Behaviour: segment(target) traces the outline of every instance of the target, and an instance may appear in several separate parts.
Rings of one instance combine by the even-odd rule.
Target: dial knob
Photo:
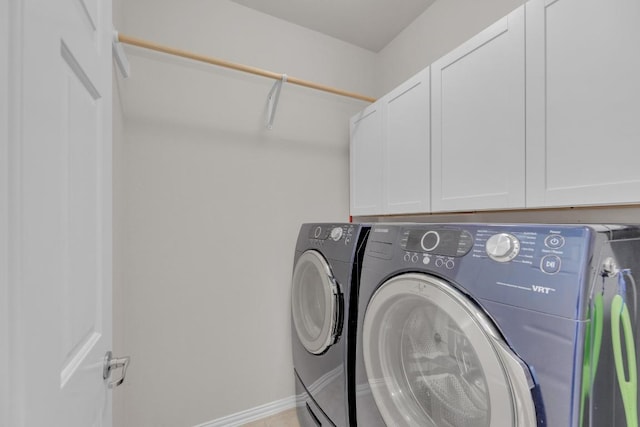
[[[506,262],[511,260],[518,255],[520,248],[520,241],[514,236],[507,233],[502,233],[491,236],[487,241],[485,247],[488,256],[498,262]]]
[[[343,232],[342,228],[338,227],[336,227],[331,230],[330,236],[332,240],[337,241],[342,237],[343,233]]]

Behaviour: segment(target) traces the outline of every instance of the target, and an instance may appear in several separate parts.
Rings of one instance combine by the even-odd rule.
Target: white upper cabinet
[[[640,80],[640,0],[530,0],[527,4],[527,205],[533,207],[640,202]]]
[[[382,169],[383,163],[382,118],[381,101],[379,100],[365,109],[357,115],[351,118],[350,125],[350,214],[355,216],[360,215],[372,215],[382,213],[382,190],[383,182]]]
[[[529,0],[522,6],[443,57],[351,119],[351,215],[370,215],[640,203],[640,0]]]
[[[350,201],[351,215],[355,216],[426,212],[430,209],[429,113],[429,69],[427,68],[411,78],[351,119],[350,125],[351,133],[350,153],[351,175],[351,192]]]
[[[388,214],[429,212],[430,208],[430,153],[429,140],[430,136],[429,85],[429,67],[408,80],[381,99],[383,108],[384,160],[383,213]]]
[[[432,127],[432,211],[452,211],[486,209],[520,208],[525,206],[525,49],[524,7],[520,7],[505,17],[431,65]]]

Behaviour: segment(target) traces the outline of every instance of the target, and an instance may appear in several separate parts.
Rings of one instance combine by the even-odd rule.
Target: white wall
[[[113,112],[112,116],[113,124],[112,136],[113,140],[112,158],[113,162],[113,210],[112,214],[113,222],[113,255],[112,259],[113,295],[113,354],[118,357],[127,355],[127,346],[124,340],[124,335],[126,314],[123,310],[125,294],[124,281],[125,273],[124,269],[125,239],[124,227],[125,223],[125,215],[124,196],[126,189],[124,166],[124,153],[125,149],[124,140],[124,119],[121,100],[117,67],[113,67]],[[124,398],[125,393],[122,389],[129,384],[125,384],[124,386],[114,391],[113,400],[114,427],[124,426]]]
[[[125,320],[127,316],[123,311],[125,294],[124,281],[124,256],[125,252],[124,239],[125,212],[124,199],[126,188],[124,168],[125,134],[121,92],[121,76],[114,62],[112,70],[113,76],[112,92],[113,105],[112,118],[113,122],[112,131],[112,137],[113,141],[112,154],[113,169],[112,174],[113,204],[112,208],[113,246],[112,267],[113,289],[113,352],[116,357],[127,355],[128,348],[124,340]],[[125,426],[125,398],[128,381],[113,392],[113,427]],[[112,15],[115,28],[120,29],[124,26],[122,0],[112,0],[113,8]]]
[[[113,352],[118,357],[126,355],[128,349],[124,340],[125,320],[127,316],[123,311],[125,294],[124,281],[124,258],[125,250],[124,241],[125,235],[124,231],[125,217],[124,195],[126,190],[124,167],[125,135],[121,91],[121,81],[119,71],[114,63],[113,70],[113,82],[112,87],[113,109],[112,116],[113,124],[112,131],[113,145],[112,152],[113,170],[112,174],[113,202],[112,211],[113,225],[113,254],[112,258],[113,296]],[[128,386],[128,382],[113,392],[113,423],[114,427],[124,426],[124,418],[125,390]],[[113,12],[114,24],[115,28],[121,28],[120,2],[114,1],[114,8]]]
[[[389,91],[448,52],[521,5],[523,0],[438,0],[422,14],[379,53],[376,66],[377,78],[377,95],[379,96]]]
[[[121,153],[114,147],[115,174],[122,173],[121,184],[114,183],[117,234],[113,244],[122,254],[122,264],[114,257],[114,294],[117,354],[131,354],[132,360],[125,385],[116,391],[115,414],[118,427],[192,426],[295,395],[291,357],[289,305],[291,267],[298,227],[303,221],[348,221],[348,118],[367,104],[291,85],[284,85],[273,131],[264,130],[264,108],[272,80],[128,48],[132,77],[119,83],[124,109],[124,136]],[[207,1],[140,0],[123,3],[122,33],[366,94],[373,93],[375,54],[223,0]]]
[[[289,292],[294,243],[300,223],[308,221],[345,221],[348,217],[348,118],[365,107],[364,103],[289,85],[284,87],[272,132],[264,129],[265,101],[273,81],[128,47],[133,77],[118,83],[114,101],[114,347],[117,355],[132,355],[132,362],[125,385],[114,392],[115,427],[193,426],[294,395],[290,349]],[[116,24],[122,33],[367,94],[381,95],[521,4],[523,0],[439,0],[377,55],[223,0],[141,0],[116,2]],[[533,217],[530,212],[505,212],[404,218],[417,221],[532,221],[584,222],[613,220],[637,222],[638,209],[560,210]]]
[[[9,372],[9,326],[9,275],[8,271],[9,259],[8,243],[9,225],[8,221],[9,211],[8,205],[9,195],[9,164],[8,160],[9,150],[9,30],[9,7],[8,2],[0,2],[0,343],[4,343],[0,348],[0,427],[9,427]]]

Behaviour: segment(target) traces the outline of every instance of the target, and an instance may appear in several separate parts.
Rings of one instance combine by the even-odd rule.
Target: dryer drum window
[[[320,354],[326,351],[336,340],[337,321],[341,318],[338,311],[340,307],[336,282],[326,261],[320,253],[314,250],[308,250],[299,257],[294,268],[292,286],[292,315],[294,324],[298,337],[306,349],[313,354]]]
[[[505,344],[488,317],[461,293],[439,279],[423,274],[405,274],[391,279],[381,286],[372,297],[365,314],[363,330],[363,352],[366,371],[375,401],[387,425],[402,426],[467,426],[482,427],[505,426],[533,426],[537,424],[527,376],[521,363]]]

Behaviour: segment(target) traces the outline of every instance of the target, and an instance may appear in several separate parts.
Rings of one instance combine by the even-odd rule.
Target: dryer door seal
[[[339,327],[338,323],[342,318],[340,310],[338,286],[327,262],[319,252],[314,250],[308,250],[302,254],[296,263],[293,274],[292,287],[292,317],[298,337],[306,349],[312,354],[323,354],[337,339],[337,334]]]
[[[533,384],[528,368],[509,348],[487,315],[463,294],[442,280],[425,274],[404,274],[388,280],[374,294],[365,313],[363,329],[363,352],[368,381],[378,408],[387,425],[402,426],[462,426],[487,427],[507,426],[534,427],[538,424],[531,390]]]

